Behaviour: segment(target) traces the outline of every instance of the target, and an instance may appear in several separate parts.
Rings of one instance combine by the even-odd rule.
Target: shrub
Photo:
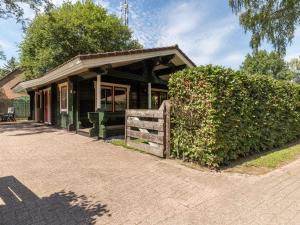
[[[213,167],[217,167],[239,157],[253,152],[257,152],[277,147],[296,139],[300,136],[300,85],[278,80],[265,76],[249,76],[245,74],[221,67],[208,65],[177,72],[171,78],[169,82],[169,93],[173,105],[172,114],[172,156],[206,165]]]

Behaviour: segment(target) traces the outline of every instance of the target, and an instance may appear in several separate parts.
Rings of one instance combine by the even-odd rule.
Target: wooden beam
[[[142,75],[139,75],[131,73],[126,72],[118,71],[114,69],[110,69],[107,74],[103,75],[104,76],[109,76],[117,78],[126,79],[142,82],[147,82],[147,78],[146,80]]]
[[[163,65],[165,65],[169,64],[171,60],[175,57],[175,54],[171,54],[173,55],[169,55],[160,57],[159,63]]]
[[[149,60],[143,62],[144,66],[143,67],[144,72],[140,75],[128,72],[119,71],[108,66],[107,65],[107,70],[102,69],[104,68],[92,68],[88,70],[92,72],[97,72],[98,74],[102,73],[102,76],[109,76],[122,79],[127,79],[146,83],[150,82],[156,84],[167,85],[167,82],[163,80],[156,76],[153,72],[154,67],[156,66],[160,59],[158,58],[154,58],[150,59],[147,59]]]
[[[151,81],[153,77],[153,72],[154,68],[158,63],[160,59],[159,57],[154,57],[156,58],[147,59],[143,61],[143,69],[144,71],[143,76],[146,80],[147,82],[151,82]]]
[[[163,102],[164,106],[164,116],[165,114],[164,123],[164,129],[165,135],[164,133],[165,139],[165,150],[164,155],[166,158],[170,158],[171,152],[171,140],[170,142],[171,136],[171,114],[170,116],[171,110],[171,104],[169,100],[166,100]]]
[[[185,65],[179,65],[181,66],[177,66],[163,69],[159,70],[155,70],[154,73],[157,76],[159,76],[171,74],[184,69],[188,66]]]
[[[141,109],[137,110],[129,109],[131,110],[127,110],[127,117],[140,117],[151,118],[155,118],[162,119],[164,116],[163,111],[153,110]]]
[[[157,84],[166,85],[167,86],[168,85],[168,81],[163,80],[158,77],[155,75],[153,75],[151,81],[152,84]]]
[[[94,68],[89,68],[88,70],[89,72],[93,72],[97,74],[103,74],[105,73],[112,68],[112,65],[110,64],[106,64],[108,65],[104,65],[100,67]]]
[[[155,130],[159,131],[163,131],[164,129],[163,125],[165,125],[161,122],[149,121],[137,120],[132,118],[134,117],[129,117],[127,121],[127,126],[129,127],[133,127],[145,129]]]
[[[164,157],[163,152],[163,146],[161,145],[159,145],[156,147],[151,146],[147,144],[138,143],[133,141],[129,140],[131,138],[126,138],[128,139],[127,141],[127,145],[136,149],[141,150],[148,153],[161,157]]]
[[[143,140],[151,142],[160,144],[164,144],[164,137],[156,134],[147,133],[139,132],[141,131],[136,131],[128,129],[127,130],[127,136],[130,137],[141,139],[143,139]]]

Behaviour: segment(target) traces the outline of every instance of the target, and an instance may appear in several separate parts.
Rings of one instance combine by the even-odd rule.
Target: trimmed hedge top
[[[173,125],[172,132],[172,152],[173,156],[197,162],[201,164],[213,167],[217,167],[241,156],[244,156],[250,153],[269,149],[280,146],[300,137],[300,85],[278,80],[264,76],[250,76],[221,67],[208,65],[190,69],[178,72],[171,76],[169,83],[169,94],[173,103],[172,118]]]

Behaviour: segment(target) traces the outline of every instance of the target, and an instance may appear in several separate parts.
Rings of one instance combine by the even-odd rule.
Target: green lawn
[[[274,150],[261,153],[244,158],[239,159],[234,162],[227,168],[224,169],[231,172],[236,172],[252,174],[261,174],[280,167],[294,160],[300,156],[300,141],[293,144]],[[128,149],[136,150],[125,145],[125,141],[118,139],[114,139],[110,142],[115,145],[124,147]],[[135,141],[140,142],[140,139]]]
[[[121,146],[127,148],[129,147],[125,145],[125,141],[122,139],[113,139],[109,142],[112,143],[112,144],[117,146]]]
[[[118,146],[124,147],[124,148],[136,151],[147,154],[149,154],[145,152],[138,149],[136,149],[132,147],[128,146],[125,144],[125,140],[123,139],[113,139],[109,142],[112,144]],[[138,139],[136,139],[135,142],[140,143],[146,143],[145,141]]]
[[[262,153],[248,157],[238,160],[231,165],[229,169],[225,169],[225,170],[234,171],[232,172],[252,173],[259,174],[267,172],[273,169],[278,168],[290,162],[300,156],[300,143],[298,140],[298,142],[288,146],[286,146],[282,148]]]

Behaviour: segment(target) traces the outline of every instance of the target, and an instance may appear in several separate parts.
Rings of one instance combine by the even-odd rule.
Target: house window
[[[68,87],[66,83],[65,83],[61,85],[60,86],[60,111],[63,112],[67,112],[68,110]]]
[[[113,110],[113,87],[103,86],[101,86],[101,110],[103,111],[107,111],[112,112]]]
[[[125,110],[127,107],[127,90],[128,89],[124,88],[115,87],[114,90],[114,111],[125,111]]]
[[[152,109],[158,109],[161,105],[163,102],[163,101],[168,99],[167,93],[166,91],[152,90],[151,93],[151,103]]]
[[[114,112],[120,112],[124,111],[128,108],[129,100],[128,95],[130,86],[118,84],[102,82],[100,90],[101,90],[100,95],[100,97],[101,111]],[[97,108],[97,98],[95,98],[95,105]],[[95,96],[97,96],[96,92],[95,91]]]

